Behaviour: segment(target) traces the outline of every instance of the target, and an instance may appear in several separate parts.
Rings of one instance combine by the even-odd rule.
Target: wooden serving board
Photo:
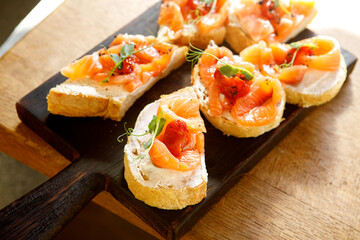
[[[51,88],[64,81],[65,77],[58,73],[20,100],[16,106],[19,116],[22,121],[61,153],[74,163],[50,180],[7,207],[0,212],[1,224],[0,235],[6,238],[17,238],[24,237],[32,239],[53,237],[78,212],[99,192],[105,190],[110,192],[114,197],[167,239],[178,239],[187,232],[210,208],[217,201],[247,172],[254,166],[314,108],[303,109],[296,106],[287,104],[284,114],[284,120],[279,127],[257,138],[246,138],[242,139],[225,136],[205,120],[207,131],[205,139],[206,164],[209,178],[207,196],[202,202],[194,206],[190,206],[182,210],[162,210],[148,206],[133,197],[124,178],[123,159],[124,155],[123,150],[125,143],[119,143],[116,138],[124,132],[124,121],[129,127],[133,126],[140,111],[148,104],[156,100],[163,94],[171,93],[190,84],[191,68],[189,63],[184,65],[159,82],[139,99],[135,103],[129,110],[121,122],[117,122],[100,118],[71,118],[52,115],[47,110],[46,96]],[[157,20],[160,4],[158,3],[132,22],[101,43],[107,46],[118,33],[142,34],[147,35],[151,32],[157,33]],[[357,59],[349,52],[342,50],[348,67],[348,74],[352,71]],[[305,30],[295,39],[297,40],[313,36],[312,32]],[[90,53],[101,48],[99,43]]]

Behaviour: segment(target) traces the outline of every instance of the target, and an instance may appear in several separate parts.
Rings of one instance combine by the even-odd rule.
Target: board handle
[[[7,206],[0,211],[0,239],[51,239],[84,207],[100,192],[105,189],[105,185],[106,177],[102,174],[86,171],[81,168],[80,161],[86,159],[80,158],[71,164],[55,176],[33,190]]]

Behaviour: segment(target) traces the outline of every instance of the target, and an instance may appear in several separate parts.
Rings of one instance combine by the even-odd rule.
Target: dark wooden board
[[[202,215],[208,211],[212,205],[216,202],[247,172],[254,166],[283,138],[293,129],[295,125],[305,117],[313,108],[305,109],[292,105],[287,104],[284,115],[285,119],[279,127],[257,138],[247,138],[241,139],[225,136],[205,120],[207,130],[205,143],[206,163],[209,179],[207,197],[199,204],[175,211],[162,210],[148,206],[133,197],[123,176],[123,148],[125,143],[117,143],[117,137],[124,132],[123,123],[127,122],[128,126],[133,126],[138,115],[145,105],[159,98],[161,94],[168,94],[190,84],[191,66],[186,64],[172,72],[169,76],[159,82],[139,99],[129,110],[121,122],[116,122],[99,118],[70,118],[48,114],[46,96],[51,88],[64,81],[64,77],[59,73],[54,76],[20,100],[17,104],[18,115],[23,122],[71,161],[78,159],[76,168],[103,176],[106,181],[104,187],[118,200],[151,226],[163,236],[169,239],[175,239],[180,237],[188,231]],[[158,28],[156,23],[160,5],[159,2],[132,22],[114,34],[125,33],[149,35],[149,31],[156,33]],[[356,59],[350,52],[342,50],[350,73],[355,65]],[[313,36],[312,32],[305,30],[295,39],[301,39]],[[108,46],[114,37],[111,36],[101,43]],[[93,49],[89,53],[100,48],[100,44]]]

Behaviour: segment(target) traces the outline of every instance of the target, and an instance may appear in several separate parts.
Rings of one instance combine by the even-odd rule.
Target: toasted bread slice
[[[148,141],[151,136],[146,135],[141,137],[135,136],[129,136],[128,141],[125,147],[125,155],[124,159],[125,177],[129,188],[136,198],[151,206],[163,209],[181,209],[189,205],[193,205],[199,203],[202,199],[206,197],[207,181],[207,173],[205,163],[205,156],[204,151],[201,155],[201,160],[195,169],[187,171],[180,171],[166,168],[156,167],[151,160],[149,153],[147,153],[140,158],[138,157],[145,151],[142,146]],[[162,96],[161,99],[154,102],[146,106],[140,113],[137,119],[133,133],[136,134],[142,134],[148,130],[148,125],[154,116],[158,111],[160,103],[163,99],[176,98],[197,100],[195,93],[191,87],[188,87],[171,94]]]
[[[223,110],[221,115],[215,115],[210,112],[211,107],[210,104],[209,91],[201,77],[200,72],[201,58],[200,61],[193,69],[191,79],[191,83],[196,93],[201,105],[200,106],[201,111],[209,121],[218,129],[222,131],[225,135],[229,135],[237,137],[256,137],[277,127],[282,120],[282,117],[285,105],[285,94],[281,86],[281,84],[276,78],[266,78],[254,69],[254,79],[252,84],[256,85],[263,81],[267,81],[271,82],[273,92],[272,97],[267,100],[270,101],[274,101],[274,108],[275,114],[270,117],[274,120],[268,121],[264,121],[260,118],[258,124],[251,120],[247,121],[246,119],[252,119],[251,112],[256,111],[255,108],[244,115],[243,120],[235,118],[230,110]],[[235,60],[241,62],[239,56],[234,56]],[[208,47],[217,47],[215,44],[211,43]]]
[[[73,80],[69,79],[62,83],[51,89],[47,97],[48,105],[48,111],[51,113],[71,117],[95,117],[97,116],[111,119],[119,122],[125,113],[140,96],[154,85],[159,80],[165,77],[173,70],[182,65],[185,61],[185,56],[187,51],[187,47],[177,47],[175,46],[169,62],[165,69],[156,76],[150,78],[147,82],[130,92],[123,85],[113,84],[100,84],[96,81],[88,77]],[[139,35],[133,36],[143,39],[151,39],[155,37],[146,37]]]
[[[225,24],[226,23],[228,11],[227,12],[228,4],[226,0],[214,1],[218,5],[213,10],[211,7],[214,2],[208,3],[204,1],[194,1],[194,3],[189,5],[183,3],[187,1],[179,1],[167,0],[162,3],[158,22],[159,24],[158,38],[180,45],[188,45],[190,41],[191,44],[202,49],[206,48],[211,39],[217,44],[221,44],[225,37],[226,29]],[[203,15],[202,11],[210,11],[215,13],[207,13]],[[201,27],[201,21],[205,22],[206,27]],[[189,10],[189,13],[184,13]],[[194,8],[193,10],[190,6]]]
[[[319,35],[317,36],[289,44],[276,43],[267,45],[263,40],[247,48],[240,52],[242,60],[250,62],[255,65],[258,70],[267,75],[278,78],[282,84],[286,94],[286,102],[304,107],[316,106],[328,102],[338,93],[346,78],[347,70],[346,64],[343,56],[342,56],[339,42],[334,37]]]
[[[264,40],[268,42],[286,42],[297,35],[306,28],[317,14],[317,10],[314,5],[314,1],[292,0],[290,1],[290,5],[295,2],[299,6],[304,5],[304,7],[298,10],[289,8],[288,6],[288,10],[291,11],[291,17],[294,22],[295,26],[291,31],[286,31],[280,39],[277,38],[276,28],[273,32],[269,31],[269,35],[265,37],[257,36],[256,37],[251,34],[245,25],[245,21],[257,21],[254,18],[242,16],[242,20],[239,20],[240,16],[238,8],[244,4],[248,4],[252,0],[233,0],[229,9],[229,14],[228,21],[226,27],[226,34],[225,39],[233,49],[237,52],[239,52],[245,48],[261,40]],[[259,8],[261,4],[266,4],[267,0],[260,3],[257,1],[253,0],[253,5]],[[257,30],[259,29],[254,22],[253,24],[247,24],[248,26],[253,27]],[[272,27],[269,20],[268,28],[273,28]],[[279,17],[279,22],[283,21],[281,17]],[[272,33],[276,37],[269,37]],[[285,13],[285,18],[289,15]],[[266,21],[267,21],[265,17],[261,17]],[[279,4],[283,4],[281,0]],[[271,10],[269,12],[277,12]],[[282,10],[278,10],[279,12],[283,12]],[[254,10],[253,12],[258,12]],[[306,11],[304,10],[308,8]],[[305,11],[305,13],[301,12]],[[283,25],[285,25],[285,21]]]

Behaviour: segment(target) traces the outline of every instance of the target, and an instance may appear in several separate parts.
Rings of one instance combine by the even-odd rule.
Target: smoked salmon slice
[[[162,111],[162,117],[166,119],[165,125],[163,129],[163,133],[168,123],[176,119],[179,119],[185,122],[188,128],[193,131],[199,131],[206,132],[205,126],[201,117],[199,110],[200,103],[197,99],[183,98],[172,98],[174,99],[169,99],[165,101],[161,101],[158,111],[158,116]]]
[[[158,115],[164,117],[166,121],[162,131],[159,136],[155,138],[153,145],[149,152],[150,159],[154,165],[160,168],[166,168],[181,171],[189,171],[194,169],[201,164],[201,157],[204,152],[204,136],[203,134],[206,130],[202,119],[200,115],[199,106],[199,102],[197,99],[183,98],[172,98],[168,99],[162,99],[159,106]]]
[[[253,41],[257,42],[264,39],[267,43],[276,42],[280,42],[284,41],[297,29],[311,20],[316,13],[315,5],[315,1],[292,0],[288,1],[260,0],[262,1],[254,0],[239,0],[234,2],[234,14],[247,35],[251,37]]]
[[[280,83],[276,79],[270,78],[261,77],[254,81],[248,94],[236,100],[235,104],[231,112],[232,116],[237,120],[237,122],[244,126],[263,126],[268,124],[274,121],[277,115],[279,110],[277,105],[284,98],[284,94]]]
[[[256,71],[254,65],[248,62],[243,62],[233,56],[232,52],[224,47],[213,46],[209,46],[201,56],[198,64],[199,68],[199,74],[201,81],[207,89],[209,109],[207,113],[211,116],[218,116],[231,115],[236,122],[244,126],[261,126],[269,124],[273,121],[282,110],[278,107],[284,98],[284,94],[280,82],[276,79],[269,77],[265,77]],[[266,49],[266,45],[264,41],[260,51],[256,48],[250,48],[246,51],[256,54],[248,54],[249,59],[243,58],[240,60],[253,60],[254,62],[269,63],[273,63],[271,49]],[[246,69],[254,75],[253,79],[246,79],[244,75],[240,72],[231,76],[224,75],[221,70],[225,63],[231,66]]]
[[[103,48],[91,55],[87,55],[63,68],[61,71],[62,74],[72,80],[87,78],[93,79],[99,83],[107,85],[122,85],[127,92],[132,92],[137,88],[149,81],[150,78],[158,76],[168,65],[174,51],[178,46],[158,41],[155,37],[145,37],[138,35],[119,34],[113,41],[108,49]],[[116,68],[114,57],[121,59],[122,50],[125,45],[133,45],[132,54],[125,58],[122,62],[120,66]]]
[[[171,34],[174,35],[179,31],[183,31],[186,24],[191,24],[197,27],[201,33],[206,33],[218,27],[223,26],[227,18],[226,0],[209,1],[193,0],[167,0],[162,3],[158,20],[158,24],[168,26],[173,33]]]
[[[311,38],[289,44],[273,43],[268,45],[263,41],[253,45],[243,50],[240,55],[243,60],[251,62],[258,67],[262,74],[278,78],[283,83],[294,85],[300,83],[308,69],[314,69],[322,71],[335,71],[339,69],[340,65],[341,55],[339,43],[333,38],[325,36],[317,36],[312,38]],[[263,60],[264,53],[267,53],[265,57],[266,61]]]

